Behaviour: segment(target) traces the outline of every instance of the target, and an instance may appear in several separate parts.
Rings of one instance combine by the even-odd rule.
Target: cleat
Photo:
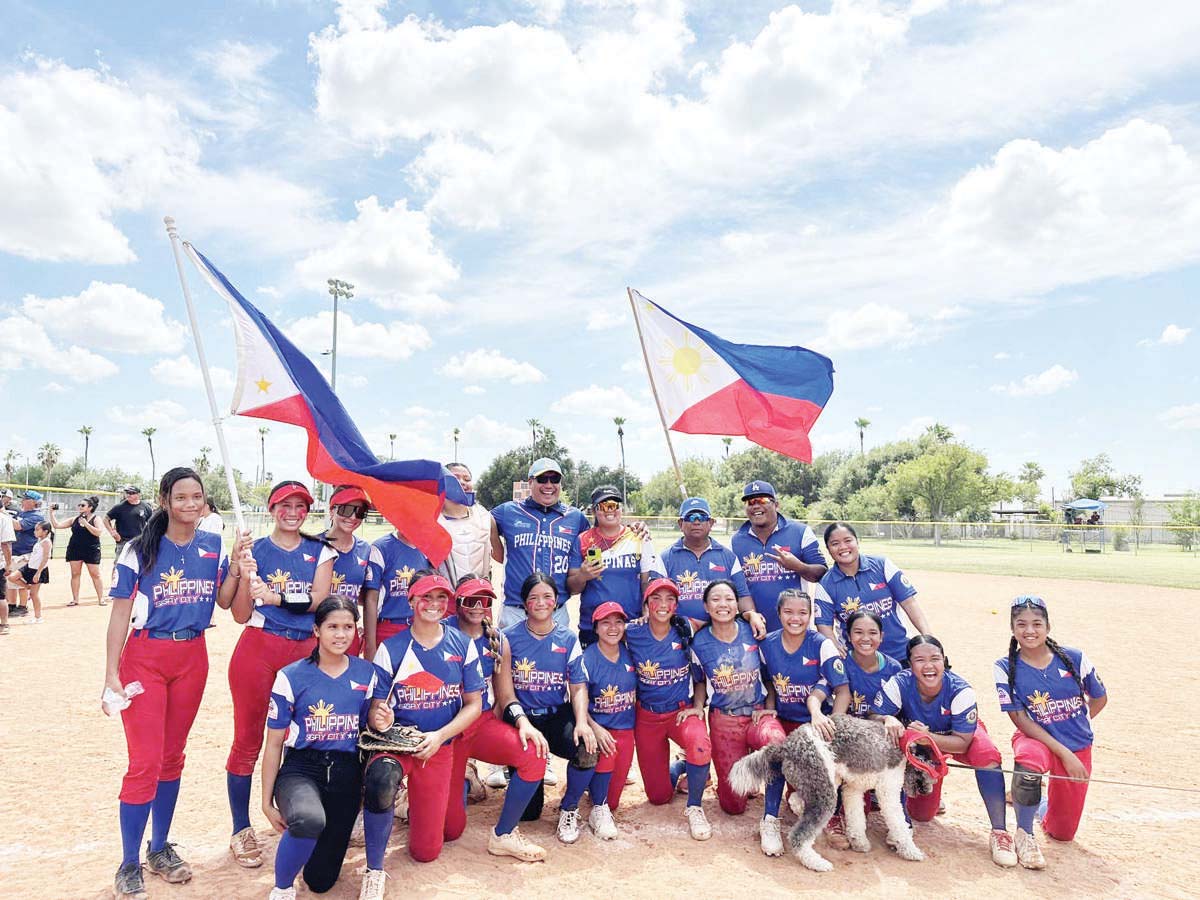
[[[685,815],[688,821],[690,836],[696,841],[706,841],[711,838],[713,833],[712,828],[701,806],[687,806],[685,810]]]
[[[487,850],[489,854],[497,856],[508,856],[526,862],[544,861],[547,855],[545,849],[529,841],[520,833],[519,828],[514,827],[512,831],[502,835],[497,835],[494,830],[489,835]]]
[[[588,819],[588,823],[595,835],[602,840],[615,840],[619,835],[613,815],[607,804],[592,806]]]
[[[841,814],[835,814],[830,818],[825,827],[824,831],[826,842],[831,848],[839,850],[848,850],[852,846],[846,834],[844,818]]]
[[[1013,837],[1004,830],[992,830],[990,835],[989,844],[992,860],[996,865],[1007,868],[1016,866],[1018,861],[1014,848]]]
[[[1015,850],[1018,861],[1022,867],[1033,870],[1040,870],[1046,868],[1046,861],[1035,836],[1017,827],[1015,834]]]
[[[578,808],[571,810],[561,810],[557,830],[558,839],[563,843],[570,844],[577,842],[580,836],[580,825]]]
[[[163,878],[169,883],[174,884],[185,883],[192,878],[192,871],[189,865],[179,857],[175,849],[175,844],[168,842],[159,851],[151,852],[147,842],[147,850],[146,867],[150,872]]]
[[[783,855],[784,851],[780,829],[780,824],[777,816],[765,815],[759,824],[761,852],[770,857],[778,857]]]
[[[115,877],[113,896],[118,900],[147,900],[141,865],[137,863],[129,863],[121,866],[118,870]]]
[[[230,842],[230,850],[237,864],[245,868],[256,868],[262,865],[262,851],[252,827],[246,827],[232,836]]]
[[[377,870],[366,868],[363,872],[363,879],[358,900],[385,900],[385,883],[387,876],[383,870]]]

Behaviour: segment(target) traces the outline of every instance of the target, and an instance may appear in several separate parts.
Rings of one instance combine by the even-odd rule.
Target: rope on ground
[[[1108,779],[1090,778],[1086,782],[1106,784],[1188,793],[1200,793],[1200,787],[1185,787],[1144,783]],[[1010,774],[1016,774],[1013,769],[975,767],[965,764],[947,760],[947,765],[951,767],[973,771],[997,771]],[[1069,776],[1043,773],[1043,777],[1067,781],[1077,781]],[[1029,774],[1027,771],[1020,774]]]

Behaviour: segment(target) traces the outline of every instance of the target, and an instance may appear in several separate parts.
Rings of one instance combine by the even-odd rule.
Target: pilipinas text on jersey
[[[483,679],[475,642],[455,628],[442,625],[442,638],[434,646],[426,648],[407,630],[388,638],[380,644],[373,661],[382,674],[374,691],[375,699],[387,699],[398,723],[412,725],[428,733],[449,724],[463,704],[463,694],[483,691]]]
[[[784,643],[784,632],[781,630],[770,634],[760,642],[759,649],[765,677],[770,679],[776,698],[776,710],[779,718],[787,721],[806,722],[812,718],[807,706],[808,697],[815,691],[827,699],[832,695],[833,689],[847,683],[844,663],[832,641],[817,632],[807,631],[797,651],[789,653]]]
[[[544,637],[533,636],[523,621],[506,629],[504,633],[509,645],[512,667],[512,676],[516,698],[526,710],[553,708],[569,701],[568,684],[584,684],[587,679],[582,663],[582,654],[578,640],[571,631],[558,625]]]
[[[258,577],[277,593],[293,597],[302,597],[311,602],[312,583],[319,566],[337,557],[337,552],[324,542],[302,536],[299,544],[294,550],[283,550],[268,536],[255,540],[251,551],[257,564]],[[254,607],[249,624],[254,627],[272,627],[310,632],[314,623],[313,612],[295,613],[281,606],[263,605]]]
[[[115,566],[115,579],[109,594],[113,599],[133,599],[131,624],[134,629],[147,628],[154,631],[171,632],[187,630],[203,631],[210,626],[218,589],[229,563],[223,554],[221,536],[198,531],[192,542],[182,548],[164,536],[160,541],[153,571],[142,572],[136,547],[124,547]]]
[[[629,650],[622,644],[618,645],[618,658],[615,662],[606,658],[598,642],[589,646],[583,653],[583,665],[588,678],[589,714],[599,725],[611,729],[632,729],[635,723],[635,707],[637,696],[637,677]]]
[[[931,732],[941,734],[973,734],[977,727],[978,717],[975,693],[971,686],[954,672],[944,672],[941,690],[929,701],[920,695],[914,673],[910,670],[903,670],[883,683],[872,704],[872,712],[883,715],[893,715],[905,724],[918,721],[926,725]]]
[[[625,642],[629,650],[638,680],[637,689],[639,702],[652,709],[674,708],[692,700],[692,674],[690,657],[677,630],[670,626],[662,639],[656,638],[647,619],[643,618],[630,621],[626,627]]]
[[[355,752],[361,724],[364,720],[378,679],[378,671],[369,661],[353,656],[347,656],[348,668],[335,679],[321,671],[318,665],[306,658],[286,666],[277,673],[268,704],[267,728],[288,730],[284,745],[298,749],[309,748],[326,751]]]
[[[708,682],[709,704],[711,708],[730,713],[740,714],[764,702],[765,694],[760,675],[761,662],[758,645],[749,625],[743,619],[736,619],[737,633],[733,640],[727,643],[716,638],[710,626],[699,630],[692,643],[692,661],[703,673]]]
[[[1106,689],[1089,659],[1081,650],[1063,647],[1063,651],[1071,661],[1084,686],[1083,692],[1070,672],[1056,654],[1045,668],[1034,667],[1018,656],[1014,682],[1016,697],[1010,694],[1008,683],[1008,657],[997,660],[994,669],[994,677],[1002,711],[1013,712],[1023,710],[1053,737],[1074,752],[1091,746],[1094,738],[1090,720],[1090,710],[1087,699],[1106,696]]]

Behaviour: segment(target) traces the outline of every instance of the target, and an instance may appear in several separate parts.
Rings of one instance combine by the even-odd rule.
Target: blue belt
[[[553,714],[559,710],[565,704],[561,704],[558,706],[551,707],[533,708],[525,709],[524,711],[527,716],[541,716]]]
[[[314,636],[311,630],[293,629],[274,625],[268,622],[262,626],[262,632],[282,637],[289,640],[298,641],[306,640]]]
[[[686,701],[678,701],[674,703],[665,703],[657,704],[638,701],[641,707],[649,712],[660,714],[674,712],[689,706]]]
[[[151,630],[143,628],[135,630],[134,634],[153,639],[181,642],[192,640],[203,635],[203,630],[191,629],[183,629],[175,631],[169,631]]]

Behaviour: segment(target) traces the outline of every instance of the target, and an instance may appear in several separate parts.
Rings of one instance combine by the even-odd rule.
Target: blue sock
[[[278,845],[275,861],[275,887],[285,889],[293,885],[299,872],[308,861],[317,843],[317,838],[295,838],[286,830]]]
[[[977,785],[984,802],[993,830],[1006,830],[1006,808],[1004,774],[998,769],[981,769],[976,772]]]
[[[572,764],[567,766],[567,785],[560,806],[561,810],[573,810],[577,808],[582,797],[594,774],[594,769],[579,769]]]
[[[463,802],[464,806],[466,805],[469,797],[470,787],[470,782],[464,778],[463,787]]]
[[[675,760],[669,764],[669,776],[672,789],[676,788],[679,780],[687,770],[687,765],[685,760]]]
[[[227,790],[233,825],[233,833],[235,834],[250,826],[249,811],[249,806],[251,790],[251,775],[241,776],[227,773]]]
[[[901,807],[906,821],[910,828],[912,827],[912,821],[907,809],[907,794],[902,789],[900,796]]]
[[[119,806],[119,818],[122,841],[122,865],[139,863],[141,843],[151,811],[152,803],[132,804],[121,802]]]
[[[152,803],[152,819],[150,851],[155,852],[161,850],[166,842],[175,810],[180,788],[180,778],[172,781],[159,781],[155,797]]]
[[[509,783],[504,802],[495,829],[496,835],[503,835],[509,833],[518,825],[521,815],[526,808],[541,783],[541,779],[533,781],[527,781],[514,773],[510,776]]]
[[[786,780],[780,775],[767,783],[764,795],[764,816],[769,816],[778,817]]]
[[[605,805],[608,803],[607,797],[611,782],[613,773],[611,771],[604,773],[594,772],[588,789],[592,802],[594,806]]]
[[[1038,806],[1027,806],[1018,804],[1014,802],[1013,806],[1016,817],[1017,827],[1032,835],[1034,827],[1036,814],[1038,810]]]
[[[384,857],[388,841],[393,827],[394,815],[393,809],[389,809],[378,813],[363,810],[367,865],[368,869],[382,870],[384,866]]]
[[[688,780],[688,797],[687,806],[701,806],[703,793],[709,777],[709,766],[686,763],[686,772]]]

